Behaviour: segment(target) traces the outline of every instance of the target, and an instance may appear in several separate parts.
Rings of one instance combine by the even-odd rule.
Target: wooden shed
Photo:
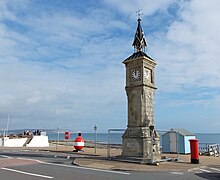
[[[162,152],[167,153],[177,153],[186,154],[190,153],[190,144],[189,140],[191,139],[195,139],[196,138],[194,133],[192,133],[184,129],[171,129],[171,130],[162,135]]]

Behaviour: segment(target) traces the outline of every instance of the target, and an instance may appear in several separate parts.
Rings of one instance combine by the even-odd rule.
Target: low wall
[[[14,139],[10,139],[7,137],[5,137],[2,139],[3,143],[2,141],[3,146],[8,147],[23,147],[23,146],[26,142],[28,138],[24,138]]]
[[[32,140],[25,146],[27,147],[49,147],[49,145],[48,136],[41,135],[43,136],[33,136]]]

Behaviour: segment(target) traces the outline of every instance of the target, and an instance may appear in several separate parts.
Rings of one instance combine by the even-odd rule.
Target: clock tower
[[[156,62],[144,52],[147,45],[141,25],[141,20],[139,16],[137,29],[135,35],[133,44],[135,51],[132,55],[123,61],[125,65],[126,69],[126,89],[128,104],[128,123],[127,128],[123,136],[123,142],[122,157],[127,158],[135,158],[141,160],[142,163],[148,163],[158,161],[160,158],[160,144],[159,135],[154,127],[154,95],[156,90],[154,76],[154,70]]]

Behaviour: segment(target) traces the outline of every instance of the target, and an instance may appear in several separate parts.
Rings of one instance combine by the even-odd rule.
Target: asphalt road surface
[[[195,180],[200,180],[204,179],[209,180],[220,180],[220,167],[209,167],[202,169],[196,169],[195,171],[187,172],[145,172],[123,171],[115,171],[98,169],[88,168],[76,166],[71,164],[74,158],[78,157],[79,155],[72,155],[69,159],[68,154],[62,153],[47,152],[33,151],[5,150],[0,152],[0,180],[37,180],[41,179],[68,180],[94,180],[104,180],[113,179],[124,180],[122,179],[131,180],[137,179],[139,180],[143,179],[156,180],[186,180],[190,179]]]

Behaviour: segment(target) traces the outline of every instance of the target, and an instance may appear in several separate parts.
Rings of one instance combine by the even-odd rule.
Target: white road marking
[[[24,160],[35,161],[39,163],[42,163],[42,161],[34,159],[22,158],[18,158],[16,159]]]
[[[193,173],[197,174],[201,174],[203,172],[199,171],[196,171]]]
[[[123,172],[119,171],[115,171],[109,170],[100,169],[85,167],[76,166],[70,165],[59,164],[44,162],[40,162],[43,164],[45,164],[57,166],[67,167],[79,169],[89,170],[103,172],[118,174],[126,175],[130,175],[130,173]]]
[[[14,172],[27,175],[39,177],[50,179],[54,178],[55,177],[48,176],[37,174],[26,172],[13,169],[7,168],[0,168],[3,170]]]
[[[171,174],[180,175],[184,175],[184,173],[182,172],[171,172]]]
[[[212,171],[210,171],[203,169],[200,168],[201,171],[210,173]]]
[[[78,169],[90,170],[95,171],[104,172],[118,174],[126,175],[130,175],[130,173],[118,171],[107,170],[101,169],[91,168],[87,167],[75,166],[71,165],[59,164],[52,163],[40,161],[40,160],[33,159],[21,158],[17,158],[20,159],[34,161],[38,162],[42,164],[51,165],[65,167],[73,168]]]
[[[13,159],[13,157],[8,156],[4,155],[0,155],[4,158]]]
[[[214,168],[209,168],[212,170],[219,171],[220,173],[220,169]]]
[[[188,168],[188,172],[197,171],[201,169],[202,168],[206,168],[206,166],[199,166],[201,167],[197,167],[189,169]]]

